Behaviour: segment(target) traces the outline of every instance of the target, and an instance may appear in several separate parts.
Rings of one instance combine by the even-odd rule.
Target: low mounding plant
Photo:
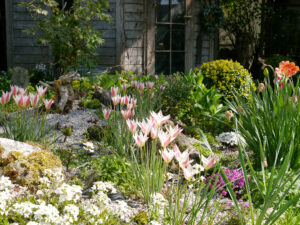
[[[253,83],[252,76],[241,64],[237,62],[233,62],[232,60],[218,60],[210,62],[205,63],[198,69],[195,71],[201,71],[204,77],[204,82],[208,88],[214,87],[219,89],[221,93],[227,98],[232,99],[233,97],[232,91],[235,89],[240,93],[240,95],[248,99],[250,98],[251,94],[251,88],[255,89],[255,84]]]
[[[296,170],[300,165],[300,105],[298,100],[299,96],[299,82],[295,85],[292,81],[287,79],[292,75],[290,74],[286,75],[277,68],[277,76],[274,87],[272,87],[269,80],[264,83],[260,83],[258,89],[258,93],[254,91],[254,89],[251,90],[252,96],[251,101],[247,101],[240,96],[236,94],[233,102],[229,102],[229,106],[236,114],[238,118],[237,124],[239,133],[246,141],[250,149],[254,151],[255,167],[260,167],[260,157],[264,158],[268,167],[271,168],[276,162],[277,166],[282,165],[292,143],[293,147],[291,167]],[[282,64],[282,67],[290,66]],[[298,70],[296,66],[294,70]],[[292,71],[292,68],[288,69]]]

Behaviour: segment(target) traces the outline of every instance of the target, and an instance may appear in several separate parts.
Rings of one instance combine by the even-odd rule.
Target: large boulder
[[[12,84],[16,85],[20,87],[26,88],[28,86],[29,82],[29,74],[27,69],[20,67],[15,67],[13,68],[12,77]]]
[[[13,182],[18,184],[22,186],[26,186],[33,189],[36,185],[40,184],[40,178],[45,177],[49,177],[50,180],[53,179],[53,174],[57,174],[60,180],[63,176],[63,167],[60,159],[49,151],[45,149],[37,144],[33,143],[25,143],[16,141],[9,139],[4,138],[0,138],[0,176],[6,176],[10,178]]]

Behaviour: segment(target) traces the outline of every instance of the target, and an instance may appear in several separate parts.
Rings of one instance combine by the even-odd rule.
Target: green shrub
[[[4,91],[8,91],[10,90],[10,86],[11,80],[12,71],[11,68],[8,72],[2,71],[0,71],[0,90]]]
[[[218,60],[210,62],[204,63],[200,68],[200,69],[204,77],[204,81],[205,85],[209,88],[218,88],[223,95],[227,98],[231,99],[233,98],[232,91],[234,89],[238,91],[240,95],[245,97],[249,99],[250,98],[251,90],[250,92],[251,87],[255,89],[255,86],[252,79],[252,75],[239,63],[231,60]],[[200,71],[196,68],[196,72]]]
[[[91,100],[87,100],[82,102],[84,107],[86,108],[93,109],[98,109],[101,105],[100,101],[97,99],[93,99]]]

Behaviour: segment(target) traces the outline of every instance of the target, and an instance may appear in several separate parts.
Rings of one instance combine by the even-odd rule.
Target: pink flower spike
[[[42,86],[37,86],[36,89],[38,93],[40,98],[43,98],[47,90],[47,87],[43,88]]]
[[[103,110],[103,115],[105,120],[107,120],[109,118],[111,110],[109,109],[103,109],[102,112]]]
[[[53,99],[48,100],[44,99],[43,100],[43,101],[45,105],[46,110],[50,109],[52,104],[53,104]]]
[[[118,87],[116,87],[112,86],[111,89],[111,93],[112,97],[115,97],[117,95],[118,91]]]
[[[215,163],[216,159],[216,155],[213,155],[215,156],[206,159],[202,157],[203,166],[205,170],[207,170],[211,168]]]
[[[29,95],[32,108],[33,106],[34,108],[37,104],[39,100],[39,94],[38,93],[34,95],[35,94],[30,93]]]
[[[160,111],[157,113],[156,113],[152,111],[151,113],[150,111],[150,114],[152,118],[157,125],[159,127],[170,119],[170,115],[166,116],[163,116],[162,112]]]
[[[160,87],[161,92],[163,92],[165,88],[162,84]]]
[[[137,122],[133,120],[127,119],[129,120],[126,120],[127,125],[131,133],[135,133],[137,126]]]
[[[138,135],[136,132],[133,136],[134,140],[135,140],[137,145],[138,145],[139,148],[143,147],[148,139],[147,135],[142,135],[144,134],[140,132]]]
[[[143,118],[142,122],[139,122],[138,124],[144,134],[147,135],[150,133],[152,125],[152,121],[149,119],[148,118],[146,122]]]
[[[112,101],[114,105],[118,105],[119,104],[121,100],[121,96],[119,95],[115,95],[117,96],[112,97]]]
[[[127,89],[126,84],[122,84],[121,87],[124,92],[126,92]]]
[[[164,148],[164,149],[161,153],[162,156],[164,160],[167,164],[171,162],[174,157],[175,153],[173,150],[171,150]]]
[[[163,148],[165,148],[169,145],[171,140],[171,136],[170,135],[166,133],[161,130],[159,130],[158,133],[158,137]]]
[[[12,84],[10,87],[12,95],[14,96],[18,94],[19,90],[19,87],[15,85],[12,86]]]

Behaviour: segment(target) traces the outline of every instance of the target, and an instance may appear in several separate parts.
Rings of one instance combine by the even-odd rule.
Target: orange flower
[[[296,63],[287,61],[282,61],[279,65],[279,70],[281,73],[287,77],[290,77],[294,75],[299,71],[299,67],[294,64]]]

